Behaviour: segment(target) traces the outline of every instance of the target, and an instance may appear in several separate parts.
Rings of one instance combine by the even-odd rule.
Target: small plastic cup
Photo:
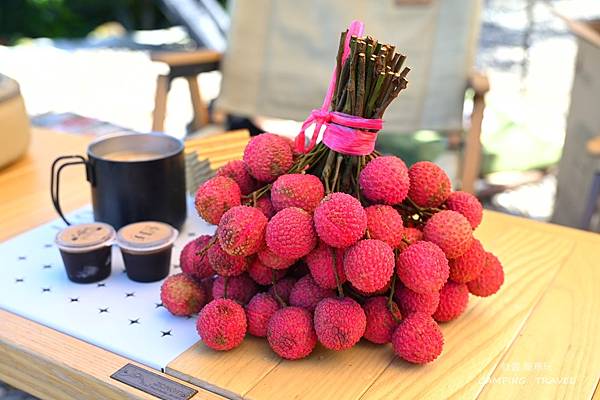
[[[117,234],[117,243],[121,250],[127,275],[130,279],[140,282],[153,282],[161,280],[168,276],[170,269],[171,253],[174,242],[178,235],[178,231],[169,225],[161,222],[149,221],[130,224],[120,229]]]
[[[60,251],[63,262],[65,266],[68,279],[77,283],[88,283],[97,282],[103,280],[109,276],[111,272],[111,248],[115,238],[115,230],[109,225],[104,223],[94,222],[96,223],[79,224],[66,227],[57,234],[55,238],[55,242]]]

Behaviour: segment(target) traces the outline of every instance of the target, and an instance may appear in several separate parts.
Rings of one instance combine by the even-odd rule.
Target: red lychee
[[[206,247],[211,240],[211,236],[207,235],[202,235],[186,244],[180,254],[180,266],[183,273],[197,279],[202,279],[214,275],[214,271],[210,265],[207,255],[207,251],[200,255],[197,254]]]
[[[448,262],[442,250],[433,243],[424,241],[417,241],[409,246],[398,256],[397,263],[397,275],[405,286],[418,293],[425,293],[440,290],[449,277],[449,269]]]
[[[200,313],[197,322],[197,330],[204,344],[215,350],[229,350],[238,346],[243,340],[246,332],[247,326],[246,316],[242,307],[234,301],[227,299],[216,299],[205,306]]]
[[[356,301],[347,297],[342,298],[327,298],[318,303],[314,313],[314,325],[318,340],[325,347],[332,350],[342,350],[350,348],[356,344],[364,334],[366,327],[366,316],[364,311]]]
[[[242,274],[242,275],[226,278],[219,276],[214,280],[212,294],[214,299],[223,298],[225,294],[225,279],[227,279],[227,298],[234,300],[243,305],[247,303],[258,291],[256,283],[246,274]]]
[[[298,259],[309,253],[316,245],[317,239],[311,216],[308,212],[296,207],[290,207],[280,211],[268,222],[266,232],[266,242],[270,250],[277,255],[284,258]]]
[[[282,270],[286,269],[295,263],[297,259],[281,257],[274,253],[265,245],[258,253],[258,257],[263,264],[268,267],[274,269],[278,270]]]
[[[473,230],[481,223],[483,215],[483,206],[475,196],[469,193],[460,191],[452,192],[446,201],[447,208],[450,210],[456,211],[462,214],[469,222]]]
[[[344,269],[347,279],[353,286],[362,291],[368,293],[372,293],[385,287],[388,283],[394,272],[394,267],[395,263],[393,250],[390,246],[381,240],[369,239],[365,239],[360,241],[353,246],[346,250],[344,258]]]
[[[370,161],[361,172],[359,176],[359,182],[360,188],[365,197],[371,201],[390,205],[399,204],[406,198],[409,188],[409,178],[407,168],[405,164],[400,158],[393,156],[381,156]]]
[[[346,276],[343,267],[343,257],[344,253],[342,249],[336,249],[329,246],[322,242],[320,242],[318,246],[304,258],[309,269],[311,275],[316,283],[320,286],[327,289],[333,289],[338,288],[334,271],[336,270],[340,285],[346,281]]]
[[[235,256],[247,256],[257,253],[263,244],[266,227],[268,221],[265,215],[258,209],[254,207],[244,206],[236,206],[224,213],[217,228],[217,233],[222,249],[229,254]]]
[[[409,362],[419,364],[424,364],[435,360],[442,352],[444,341],[442,333],[437,323],[428,315],[424,313],[416,312],[405,317],[393,333],[392,339],[392,343],[394,351],[398,356]]]
[[[208,180],[201,185],[197,191],[195,197],[195,206],[198,213],[206,222],[214,225],[218,224],[223,214],[232,207],[241,205],[241,195],[240,188],[234,180],[223,176],[217,176]]]
[[[256,208],[258,208],[267,218],[268,219],[272,218],[275,214],[276,213],[269,196],[267,195],[263,195],[263,196],[259,198],[256,202]]]
[[[243,161],[241,160],[231,160],[216,171],[216,176],[224,176],[233,179],[238,185],[242,195],[246,195],[252,192],[258,188],[258,183],[248,172]]]
[[[453,320],[463,313],[467,306],[469,297],[469,291],[466,284],[464,284],[448,281],[440,291],[440,298],[438,307],[433,315],[433,318],[438,321],[443,322]]]
[[[271,284],[273,279],[278,280],[284,276],[286,272],[285,270],[275,270],[264,265],[258,258],[254,258],[249,264],[247,271],[249,275],[257,284],[262,285],[267,285]]]
[[[340,248],[346,248],[356,243],[364,234],[367,227],[367,214],[359,201],[351,195],[339,192],[335,192],[325,197],[314,211],[314,220],[315,228],[319,237],[327,244],[333,247]]]
[[[401,314],[397,305],[392,301],[388,307],[388,298],[381,296],[368,298],[363,306],[366,317],[366,328],[364,334],[364,338],[376,344],[384,344],[390,342],[394,331],[401,319]],[[390,306],[392,311],[390,311]]]
[[[297,207],[303,209],[308,212],[312,213],[324,196],[324,188],[319,178],[310,174],[288,174],[279,176],[273,184],[271,190],[271,200],[276,212],[289,207]]]
[[[206,302],[206,296],[204,290],[201,285],[196,282],[193,278],[183,274],[177,274],[168,277],[162,284],[160,294],[162,303],[173,315],[182,316],[187,316],[199,312]]]
[[[485,255],[485,251],[479,240],[473,239],[469,248],[462,256],[449,261],[450,271],[450,279],[459,283],[465,283],[471,281],[479,276],[484,266],[486,257]]]
[[[465,217],[461,214],[457,212],[449,210],[443,210],[433,215],[427,222],[423,230],[423,234],[424,240],[434,243],[442,249],[448,259],[457,258],[464,254],[469,248],[473,239],[471,226]]]
[[[410,180],[410,188],[408,192],[408,197],[421,207],[438,207],[447,199],[451,191],[451,185],[450,180],[444,170],[434,163],[427,161],[421,161],[414,164],[409,168],[408,173]]]
[[[396,210],[390,206],[386,205],[373,205],[365,209],[366,213],[367,213],[368,225],[367,225],[370,238],[384,241],[393,248],[397,248],[402,242],[404,231],[402,218]]]
[[[304,308],[310,311],[313,311],[318,303],[323,299],[329,297],[333,297],[336,293],[332,290],[323,288],[316,284],[311,275],[306,275],[298,280],[293,287],[289,296],[289,301],[290,305]]]
[[[500,288],[504,281],[504,272],[501,264],[497,257],[490,252],[486,252],[485,263],[480,275],[475,279],[467,283],[469,291],[476,296],[486,297],[496,293]]]
[[[422,231],[416,228],[412,227],[405,227],[402,233],[402,240],[397,248],[402,251],[411,244],[423,239],[423,235]]]
[[[237,256],[233,256],[227,253],[223,250],[218,242],[211,246],[207,253],[209,262],[213,270],[218,274],[222,276],[236,276],[241,274],[247,269],[248,263],[246,257]]]
[[[310,354],[316,345],[317,339],[313,326],[313,321],[310,312],[300,307],[285,307],[275,312],[272,316],[268,323],[267,330],[267,339],[270,346],[274,352],[283,358],[292,360],[304,358]]]
[[[248,332],[255,336],[262,337],[266,337],[268,323],[274,313],[279,309],[279,305],[273,297],[267,293],[258,293],[248,303],[245,308],[248,326]]]
[[[244,151],[243,159],[249,173],[255,178],[263,182],[272,182],[279,176],[285,173],[291,168],[293,161],[293,156],[291,147],[286,139],[274,134],[268,133],[264,133],[252,138],[247,145]]]
[[[436,310],[439,303],[439,292],[436,291],[421,293],[414,292],[401,284],[396,287],[394,294],[394,299],[398,305],[400,312],[405,316],[417,312],[421,312],[431,316]]]

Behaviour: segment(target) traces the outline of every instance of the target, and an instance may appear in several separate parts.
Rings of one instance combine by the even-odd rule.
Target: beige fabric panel
[[[258,115],[303,120],[313,108],[320,107],[335,64],[336,47],[339,35],[355,17],[360,15],[366,26],[366,32],[384,42],[393,43],[408,56],[407,64],[412,70],[409,76],[409,87],[386,114],[385,131],[404,132],[422,128],[455,129],[461,124],[463,98],[467,72],[471,66],[475,33],[479,17],[479,0],[435,0],[429,5],[399,6],[392,0],[369,2],[362,0],[295,1],[291,0],[236,0],[233,6],[229,46],[223,65],[223,86],[218,105],[226,111],[249,116]]]

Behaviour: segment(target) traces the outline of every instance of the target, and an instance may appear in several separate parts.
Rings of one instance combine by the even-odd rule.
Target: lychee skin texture
[[[266,337],[268,323],[273,314],[279,309],[279,305],[273,297],[267,293],[257,293],[245,307],[248,326],[248,333],[258,337]]]
[[[284,270],[275,270],[268,267],[263,264],[258,258],[254,258],[249,264],[247,271],[249,275],[257,284],[262,285],[268,285],[272,283],[273,278],[273,274],[275,274],[275,280],[279,280],[285,275],[286,271]]]
[[[336,248],[346,248],[356,243],[364,234],[367,227],[367,214],[359,201],[351,195],[339,192],[335,192],[325,197],[314,211],[314,222],[316,231],[319,237],[327,244]]]
[[[397,248],[402,251],[406,249],[409,245],[423,239],[423,235],[422,231],[416,228],[412,227],[405,227],[402,233],[402,240]]]
[[[405,164],[400,158],[393,156],[381,156],[370,161],[361,172],[359,176],[359,185],[362,192],[366,198],[372,202],[381,203],[389,205],[393,205],[401,203],[406,197],[409,189],[409,181],[408,170]]]
[[[344,298],[327,298],[318,303],[314,313],[314,321],[315,329],[319,342],[325,347],[331,350],[342,350],[351,348],[358,342],[365,332],[367,322],[365,313],[359,304],[354,300],[345,296]]]
[[[373,293],[385,287],[388,283],[394,272],[395,261],[393,251],[391,247],[383,241],[374,239],[365,239],[346,250],[344,258],[344,269],[347,279],[353,286],[362,291],[368,293]]]
[[[215,278],[214,275],[203,279],[199,281],[199,283],[202,287],[204,290],[206,297],[206,303],[212,302],[213,298],[212,291]]]
[[[244,310],[239,304],[229,299],[216,299],[205,306],[200,313],[196,324],[197,330],[204,344],[213,349],[221,351],[230,350],[238,346],[243,341],[247,327],[247,322]]]
[[[399,255],[396,263],[398,276],[404,285],[410,289],[418,293],[426,293],[440,290],[448,279],[449,273],[449,267],[448,262],[442,250],[433,243],[424,241],[417,241],[409,246]]]
[[[290,305],[304,308],[312,312],[320,301],[325,298],[334,296],[335,292],[329,289],[325,289],[316,284],[314,280],[310,275],[306,275],[298,280],[291,290],[289,297],[289,301]]]
[[[336,249],[329,246],[322,242],[310,253],[304,258],[311,274],[316,284],[323,288],[329,289],[333,289],[337,288],[337,284],[334,272],[334,267],[337,272],[339,283],[342,284],[346,281],[346,277],[343,266],[343,256],[344,254],[342,249]]]
[[[469,297],[469,291],[466,284],[456,283],[449,280],[440,291],[440,298],[438,307],[433,315],[434,319],[440,322],[446,322],[455,319],[464,312],[467,306]]]
[[[451,191],[451,182],[444,170],[432,162],[425,161],[421,161],[414,164],[409,168],[408,173],[410,180],[410,188],[408,192],[408,197],[421,207],[438,207],[447,199]]]
[[[450,271],[450,279],[458,283],[466,283],[478,277],[484,267],[486,258],[485,251],[479,240],[473,239],[469,248],[462,256],[449,261]]]
[[[440,296],[438,291],[435,291],[423,293],[418,293],[413,291],[402,285],[398,285],[394,293],[394,298],[403,316],[418,312],[424,313],[431,316],[436,310],[438,306]]]
[[[173,315],[181,316],[185,316],[197,313],[204,305],[206,301],[206,296],[204,290],[201,285],[192,278],[182,273],[170,276],[162,283],[160,296],[163,304]]]
[[[279,176],[287,172],[291,167],[293,163],[293,157],[292,150],[288,142],[283,138],[277,135],[269,133],[264,133],[252,138],[247,145],[244,151],[243,160],[249,173],[255,178],[262,182],[272,182]]]
[[[270,287],[268,292],[275,298],[279,297],[283,302],[288,303],[291,292],[297,281],[294,277],[287,277],[282,279],[281,279],[274,284]]]
[[[246,258],[241,256],[234,256],[227,253],[222,249],[220,244],[217,242],[211,246],[207,253],[209,262],[213,270],[218,274],[222,276],[236,276],[241,274],[247,269],[248,263]]]
[[[370,238],[384,241],[393,248],[397,248],[402,242],[403,235],[404,231],[402,218],[396,210],[390,206],[386,205],[373,205],[365,209],[367,216],[368,222],[367,226]]]
[[[295,263],[297,259],[281,257],[272,252],[266,245],[258,253],[258,257],[263,264],[268,267],[274,269],[278,270],[282,270],[286,269]]]
[[[300,359],[308,356],[313,350],[316,345],[317,339],[313,326],[313,321],[310,312],[300,307],[285,307],[275,312],[272,316],[268,323],[267,330],[267,340],[272,350],[281,357],[286,359],[293,360]]]
[[[225,212],[231,208],[241,204],[241,194],[240,189],[236,182],[230,178],[222,176],[217,176],[208,180],[201,185],[197,191],[195,197],[195,206],[200,217],[210,224],[217,225]]]
[[[228,278],[227,289],[227,298],[234,300],[243,305],[248,303],[253,296],[258,292],[258,288],[256,284],[246,273],[242,275]],[[212,294],[214,299],[223,298],[224,296],[225,282],[225,277],[218,276],[215,280],[213,284]]]
[[[444,341],[442,333],[437,323],[428,315],[424,313],[416,312],[405,317],[393,333],[392,340],[392,345],[396,355],[409,362],[417,364],[424,364],[435,360],[442,352]]]
[[[277,255],[284,258],[293,258],[297,259],[302,257],[309,253],[316,245],[317,239],[311,216],[308,212],[296,207],[290,207],[280,211],[268,222],[266,232],[266,242],[270,250]]]
[[[324,196],[324,188],[319,178],[310,174],[287,174],[279,176],[273,184],[271,190],[271,200],[276,212],[289,207],[297,207],[303,209],[308,212],[312,213]]]
[[[233,256],[248,256],[254,254],[259,251],[263,244],[266,227],[268,221],[265,215],[258,209],[254,207],[244,206],[236,206],[224,213],[219,223],[217,230],[220,245],[224,251]]]
[[[363,307],[366,317],[366,328],[363,337],[375,344],[384,344],[390,342],[394,331],[401,319],[401,314],[396,304],[392,301],[391,306],[394,313],[393,315],[388,307],[388,298],[381,296],[368,298]]]
[[[423,234],[424,240],[434,243],[442,249],[448,259],[453,259],[459,257],[465,253],[469,248],[473,239],[471,226],[466,218],[461,214],[455,211],[448,210],[444,210],[433,215],[427,222],[423,230]]]
[[[476,296],[486,297],[496,293],[500,288],[504,282],[504,272],[501,264],[497,257],[490,252],[486,252],[485,263],[481,273],[477,278],[467,283],[469,291]]]
[[[210,242],[212,236],[206,235],[202,235],[186,244],[180,254],[180,266],[183,273],[199,280],[216,274],[210,265],[206,252],[206,250],[202,255],[198,255],[198,252],[204,249],[206,245]]]
[[[473,230],[478,227],[482,220],[483,214],[483,206],[475,196],[469,193],[460,191],[452,192],[446,201],[447,208],[450,210],[457,211],[467,218]]]
[[[248,172],[243,161],[241,160],[232,160],[217,170],[216,176],[224,176],[233,179],[238,185],[242,195],[246,195],[252,192],[258,188],[258,183]]]

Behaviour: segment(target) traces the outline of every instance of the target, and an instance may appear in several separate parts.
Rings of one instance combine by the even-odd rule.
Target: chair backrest
[[[334,64],[339,35],[353,19],[359,17],[365,22],[366,32],[384,42],[396,44],[398,49],[408,55],[406,65],[412,68],[408,78],[410,86],[387,111],[385,117],[385,131],[407,132],[425,128],[443,130],[462,128],[462,113],[466,81],[472,65],[478,37],[481,0],[431,0],[428,4],[404,5],[405,1],[328,0],[324,1],[270,0],[238,1],[233,3],[228,48],[223,65],[223,83],[218,105],[223,109],[233,113],[303,120],[311,109],[319,107],[325,94]]]

